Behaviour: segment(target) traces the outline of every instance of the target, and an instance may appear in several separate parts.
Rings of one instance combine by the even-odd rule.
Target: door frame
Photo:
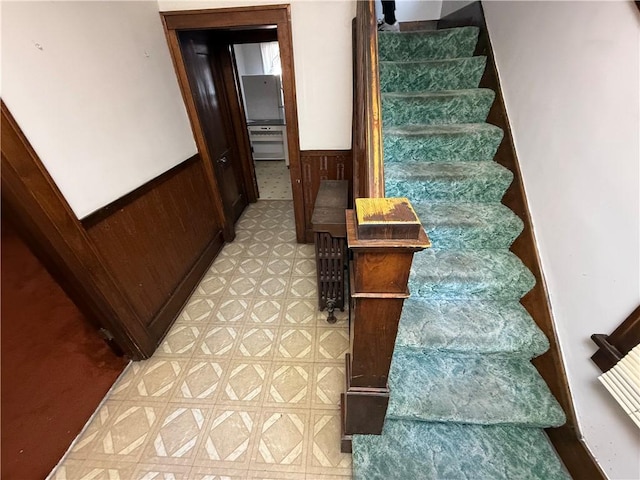
[[[238,28],[255,29],[260,27],[276,25],[277,37],[280,50],[287,136],[290,165],[290,175],[292,187],[297,242],[305,243],[304,204],[297,110],[293,58],[293,44],[292,40],[290,4],[212,9],[160,12],[161,17],[178,80],[202,162],[207,174],[207,179],[216,202],[217,214],[221,219],[226,238],[234,235],[233,225],[229,225],[222,209],[222,197],[213,174],[212,165],[207,152],[206,144],[188,80],[178,38],[178,30],[197,30]]]

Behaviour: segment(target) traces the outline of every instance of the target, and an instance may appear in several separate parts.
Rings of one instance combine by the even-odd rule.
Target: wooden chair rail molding
[[[592,340],[598,345],[599,349],[591,358],[596,365],[604,372],[608,371],[636,346],[640,344],[640,306],[638,306],[611,335],[599,334],[595,334],[591,336]]]
[[[350,453],[352,434],[381,434],[389,400],[388,377],[403,303],[408,296],[408,279],[414,253],[430,246],[429,239],[407,198],[385,198],[383,161],[381,143],[381,117],[377,51],[377,26],[374,1],[358,1],[357,16],[354,22],[354,128],[353,135],[354,187],[355,209],[346,211],[347,243],[352,255],[350,266],[350,353],[346,355],[346,391],[341,397],[342,430],[341,451]]]

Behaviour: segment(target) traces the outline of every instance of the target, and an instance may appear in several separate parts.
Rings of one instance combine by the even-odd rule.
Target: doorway
[[[234,55],[236,72],[245,115],[259,197],[264,200],[293,200],[289,170],[289,159],[287,145],[286,118],[284,112],[284,98],[282,84],[282,71],[278,40],[258,43],[251,42],[252,32],[244,38],[250,41],[246,43],[234,43],[232,47]]]
[[[225,99],[229,108],[229,114],[226,119],[228,127],[232,128],[237,154],[236,165],[239,171],[248,202],[256,201],[259,194],[257,175],[264,164],[254,162],[244,102],[241,95],[242,84],[236,62],[234,45],[240,44],[277,42],[281,64],[281,77],[282,120],[285,125],[280,125],[286,145],[280,140],[269,143],[267,152],[276,155],[275,149],[282,148],[287,149],[281,160],[289,163],[287,172],[294,208],[297,242],[305,242],[305,222],[296,102],[293,63],[293,54],[289,5],[270,5],[261,7],[245,7],[226,9],[168,12],[162,13],[166,34],[181,88],[200,154],[205,168],[210,170],[209,180],[215,197],[223,201],[222,180],[214,170],[216,160],[208,151],[205,126],[197,105],[198,97],[197,81],[189,78],[188,54],[185,55],[183,44],[185,36],[206,35],[209,48],[217,49],[219,63],[212,66],[220,69],[219,75],[223,82]],[[233,216],[229,215],[225,206],[227,226],[233,237]]]

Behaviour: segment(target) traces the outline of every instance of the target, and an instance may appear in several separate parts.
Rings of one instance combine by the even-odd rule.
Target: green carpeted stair
[[[359,436],[354,438],[353,459],[355,479],[391,479],[412,480],[416,479],[477,480],[490,480],[503,479],[516,480],[539,479],[550,480],[570,478],[559,461],[555,457],[555,452],[541,429],[513,426],[423,422],[417,421],[395,420],[386,422],[384,434],[380,436]]]
[[[403,162],[389,164],[385,169],[385,177],[389,186],[387,196],[391,197],[398,196],[397,192],[404,192],[403,196],[428,197],[429,201],[450,201],[495,203],[500,201],[513,179],[513,174],[507,169],[494,162]]]
[[[402,315],[402,326],[397,335],[396,346],[408,351],[427,354],[435,352],[447,352],[473,354],[508,354],[522,357],[528,360],[545,352],[549,347],[548,340],[519,303],[484,300],[485,301],[439,300],[435,301],[414,296],[405,302]]]
[[[477,123],[485,120],[495,97],[494,91],[487,89],[467,89],[463,90],[450,90],[401,93],[391,92],[382,94],[382,106],[383,126],[451,124],[460,123]]]
[[[424,125],[393,127],[385,128],[383,140],[383,148],[385,164],[390,164],[401,161],[491,161],[503,137],[502,129],[486,123],[470,124]]]
[[[441,202],[433,203],[415,202],[413,206],[419,217],[429,219],[428,224],[424,226],[433,244],[432,250],[471,248],[478,249],[491,249],[508,248],[516,237],[522,232],[523,226],[522,221],[510,210],[501,204],[481,203]]]
[[[408,284],[412,295],[404,304],[389,380],[391,397],[383,434],[353,436],[353,470],[355,479],[570,479],[542,429],[564,424],[565,414],[530,361],[547,350],[550,343],[518,301],[536,284],[533,275],[508,248],[523,230],[523,222],[500,201],[513,179],[513,173],[492,161],[504,135],[500,129],[485,122],[496,93],[478,87],[486,62],[486,57],[472,57],[479,31],[475,26],[435,31],[379,34],[379,45],[386,194],[390,197],[409,197],[434,246],[416,255]]]
[[[478,84],[484,71],[486,63],[486,57],[478,56],[474,57],[421,61],[391,62],[380,62],[380,87],[382,92],[407,92],[470,89],[475,88]]]

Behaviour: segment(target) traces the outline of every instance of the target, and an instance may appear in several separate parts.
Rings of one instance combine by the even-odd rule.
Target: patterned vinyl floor
[[[337,325],[326,324],[326,314],[317,311],[314,246],[295,244],[292,201],[261,201],[248,207],[237,225],[237,240],[224,247],[152,359],[130,364],[60,465],[49,476],[54,479],[162,480],[267,479],[348,479],[351,475],[351,455],[340,453],[339,396],[344,387],[344,355],[348,348],[347,314],[339,312]]]
[[[254,162],[260,197],[263,200],[290,200],[293,198],[289,170],[286,166],[284,160],[280,161],[258,161]]]

